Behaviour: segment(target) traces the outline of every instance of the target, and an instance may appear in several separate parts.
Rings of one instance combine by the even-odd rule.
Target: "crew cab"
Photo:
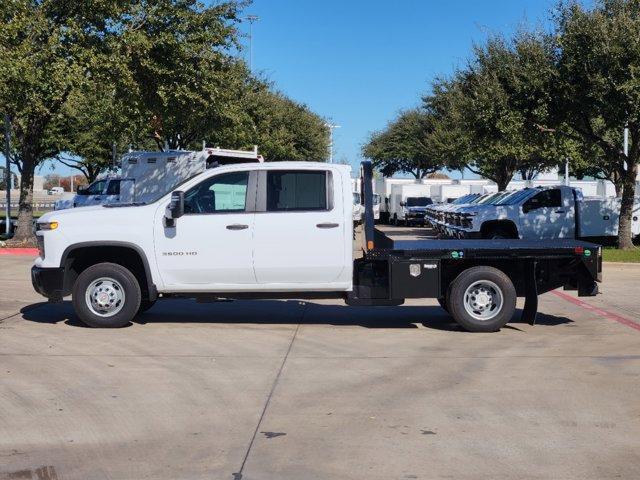
[[[403,240],[393,239],[373,227],[372,163],[362,162],[360,178],[364,205],[363,223],[359,236],[362,254],[353,259],[353,198],[349,166],[308,162],[278,162],[227,165],[207,170],[146,204],[94,206],[48,213],[39,218],[36,233],[40,252],[31,271],[34,289],[54,302],[71,295],[76,315],[86,324],[95,327],[122,327],[162,298],[175,297],[195,298],[199,300],[289,298],[302,299],[341,298],[349,305],[399,305],[410,298],[435,298],[467,331],[496,331],[514,317],[516,296],[525,296],[524,319],[535,322],[538,294],[560,287],[577,290],[579,295],[595,295],[601,276],[600,248],[594,244],[572,240],[548,244],[521,241]]]

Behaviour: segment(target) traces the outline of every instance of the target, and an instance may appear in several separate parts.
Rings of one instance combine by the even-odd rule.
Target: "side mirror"
[[[176,219],[184,215],[184,191],[174,191],[171,196],[171,200],[170,204],[166,207],[165,214],[165,225],[168,227],[174,227]]]
[[[86,187],[78,187],[76,191],[76,194],[79,195],[87,195]]]
[[[405,207],[406,206],[406,202],[402,201],[401,200],[400,205],[401,207]]]

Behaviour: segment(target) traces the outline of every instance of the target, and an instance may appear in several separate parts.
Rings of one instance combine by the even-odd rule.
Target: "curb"
[[[38,248],[0,248],[0,256],[38,256]]]

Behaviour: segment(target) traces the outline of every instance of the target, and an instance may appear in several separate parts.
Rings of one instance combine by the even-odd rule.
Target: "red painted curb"
[[[0,256],[4,255],[11,256],[38,256],[38,248],[0,248]]]
[[[553,291],[552,293],[565,300],[592,312],[604,318],[612,320],[629,327],[640,331],[640,324],[634,321],[612,312],[607,311],[594,306],[586,302],[572,296],[559,291]]]

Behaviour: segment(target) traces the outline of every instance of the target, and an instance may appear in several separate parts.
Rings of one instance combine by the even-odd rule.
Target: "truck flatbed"
[[[571,239],[541,241],[501,239],[490,240],[450,239],[394,239],[374,226],[371,205],[370,179],[372,174],[371,163],[363,162],[361,172],[363,190],[364,212],[362,228],[362,257],[354,262],[354,290],[346,302],[355,305],[398,305],[408,298],[437,298],[444,309],[452,310],[451,298],[463,296],[462,303],[469,313],[473,313],[476,297],[484,300],[484,290],[474,290],[472,275],[486,276],[497,275],[496,281],[512,285],[515,296],[525,297],[524,319],[533,324],[536,320],[538,295],[560,287],[566,290],[577,290],[580,296],[590,296],[598,293],[597,282],[602,280],[601,247],[595,244]],[[468,277],[465,281],[471,290],[459,293],[454,287],[463,281],[463,277]],[[466,328],[488,331],[482,324],[467,325]],[[450,312],[460,318],[460,303],[453,306],[458,312]],[[483,285],[494,285],[492,280]]]
[[[569,239],[562,239],[554,240],[550,246],[550,241],[514,240],[510,239],[490,240],[424,239],[392,239],[376,228],[376,253],[397,254],[416,254],[425,255],[434,254],[438,255],[461,251],[476,258],[485,255],[508,257],[535,256],[540,259],[540,255],[550,256],[573,254],[578,247],[596,254],[600,246],[589,242]]]

